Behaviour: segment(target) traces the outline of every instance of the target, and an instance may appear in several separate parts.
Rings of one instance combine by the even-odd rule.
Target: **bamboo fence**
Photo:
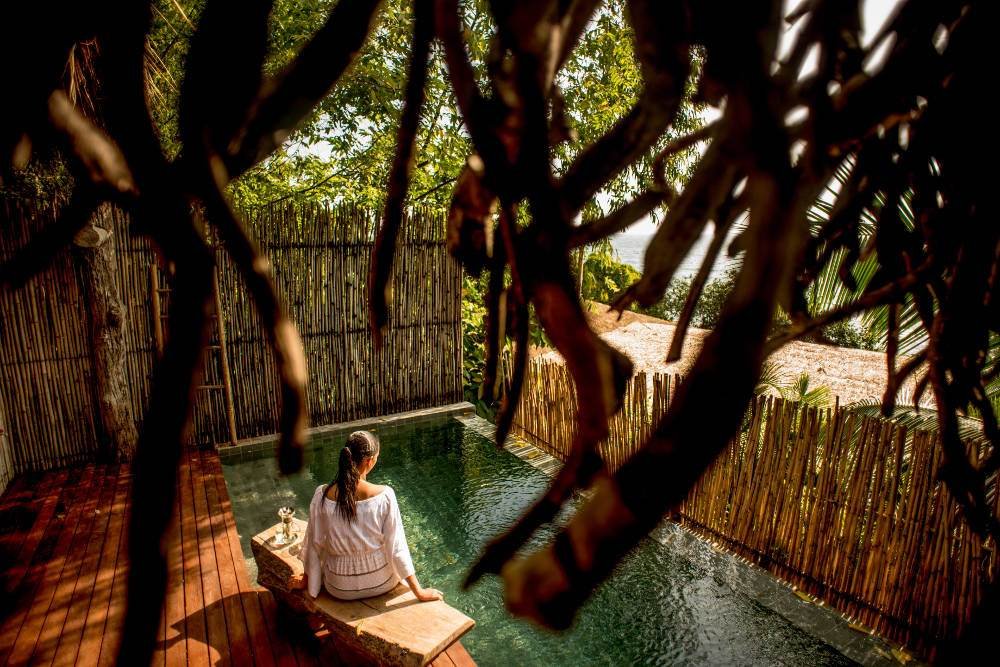
[[[861,415],[846,408],[816,410],[774,397],[760,396],[751,402],[739,433],[701,478],[677,510],[679,521],[844,613],[857,624],[932,656],[936,645],[959,634],[998,568],[995,545],[987,545],[970,531],[958,507],[936,475],[941,463],[937,433],[911,430],[889,420]],[[574,432],[575,393],[564,364],[536,361],[530,364],[512,432],[565,460]],[[668,407],[671,391],[681,378],[639,373],[629,383],[623,408],[611,421],[610,437],[599,446],[609,467],[616,470],[641,444]],[[981,461],[989,454],[986,442],[968,442],[971,456]],[[995,488],[989,497],[1000,504]]]
[[[10,442],[6,432],[6,427],[3,425],[7,423],[3,411],[3,406],[0,404],[0,495],[4,491],[16,472],[15,471]]]
[[[334,208],[308,207],[301,209],[262,209],[249,216],[248,224],[274,264],[277,286],[302,336],[310,374],[308,392],[309,408],[313,424],[327,424],[458,401],[462,398],[461,315],[462,271],[445,250],[443,218],[419,211],[404,225],[393,271],[389,323],[382,350],[375,350],[368,322],[367,284],[370,259],[376,231],[376,217],[364,210],[351,207]],[[240,437],[274,433],[278,418],[278,385],[270,354],[247,293],[232,264],[224,259],[220,265],[219,276],[237,429]],[[218,414],[214,423],[224,423]]]
[[[256,210],[247,217],[250,230],[272,262],[279,293],[302,334],[310,376],[308,395],[311,422],[318,425],[453,402],[461,400],[461,271],[444,246],[444,218],[420,209],[408,219],[397,250],[389,325],[383,349],[376,353],[368,327],[366,283],[376,224],[375,216],[358,208],[288,207]],[[19,289],[0,292],[0,424],[7,432],[9,448],[0,450],[0,476],[91,461],[99,452],[84,292],[71,250],[59,254],[51,267]],[[267,342],[244,286],[224,251],[219,253],[217,303],[221,318],[213,319],[212,338],[194,411],[194,440],[201,444],[226,444],[234,440],[276,432],[279,405],[276,373]],[[125,308],[126,371],[132,412],[138,423],[145,412],[156,358],[169,334],[169,278],[148,243],[129,234],[127,217],[113,209],[102,210],[99,224],[112,230],[120,296]],[[0,238],[0,261],[12,256],[33,234],[53,221],[57,205],[5,200],[0,203],[6,226]]]
[[[91,458],[96,448],[90,362],[87,344],[88,333],[85,305],[70,251],[58,255],[49,269],[18,290],[0,290],[0,400],[10,443],[13,473],[83,462]],[[4,233],[0,235],[0,259],[6,260],[39,229],[53,220],[57,206],[55,202],[26,203],[7,200],[3,201]]]

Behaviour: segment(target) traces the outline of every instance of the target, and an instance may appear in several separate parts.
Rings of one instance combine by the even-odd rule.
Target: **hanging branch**
[[[926,350],[923,350],[909,358],[898,370],[890,371],[889,378],[885,391],[883,395],[883,413],[891,417],[892,409],[885,411],[884,405],[890,405],[895,406],[895,398],[903,384],[926,362],[927,358]],[[916,407],[920,401],[915,401]]]
[[[209,0],[200,14],[187,57],[188,68],[181,89],[179,123],[185,151],[198,156],[197,162],[205,161],[205,151],[199,147],[207,142],[209,152],[225,156],[246,118],[248,107],[254,103],[263,84],[262,70],[267,53],[268,37],[268,20],[274,0],[248,0],[241,2],[237,11],[232,3],[221,0]],[[198,165],[190,165],[193,171]]]
[[[308,383],[308,373],[303,345],[296,326],[285,312],[277,295],[270,264],[250,238],[222,191],[225,176],[216,172],[214,182],[211,174],[206,174],[198,189],[205,207],[206,216],[219,231],[223,245],[245,282],[270,343],[281,391],[277,456],[280,472],[287,474],[297,472],[303,464],[303,450],[307,440],[308,408],[305,394]],[[213,159],[221,169],[221,159],[217,156]]]
[[[502,447],[509,433],[520,399],[525,375],[529,361],[529,332],[530,316],[526,303],[515,298],[513,309],[513,317],[515,353],[513,361],[511,378],[496,416],[496,434],[495,439],[498,447]]]
[[[508,301],[515,308],[524,301],[523,290],[512,259],[511,267],[512,277],[516,277],[517,283],[507,290],[504,285],[508,254],[514,246],[510,221],[515,219],[516,215],[512,208],[504,208],[500,214],[501,243],[497,244],[494,238],[492,262],[486,294],[485,360],[481,394],[488,401],[496,398],[498,386],[498,372],[508,324]]]
[[[87,225],[97,207],[99,198],[85,185],[75,187],[68,202],[59,213],[57,219],[35,235],[11,258],[0,264],[0,289],[15,289],[23,286],[33,277],[50,266],[59,252],[65,249],[77,233]]]
[[[624,230],[647,216],[662,205],[669,205],[675,197],[674,192],[649,189],[640,194],[633,200],[600,219],[575,227],[572,232],[568,244],[569,248],[577,248],[608,237]]]
[[[707,150],[686,188],[672,205],[645,252],[642,277],[611,305],[615,310],[624,311],[637,301],[644,306],[649,306],[661,299],[676,270],[702,233],[708,221],[714,217],[736,184],[737,168],[725,155],[720,145],[727,140],[720,134]]]
[[[199,234],[187,203],[170,173],[146,105],[144,68],[145,40],[151,17],[149,3],[131,3],[116,11],[114,29],[100,34],[102,83],[108,127],[129,166],[141,197],[131,208],[135,231],[148,234],[165,259],[176,267],[171,313],[175,326],[156,371],[148,411],[141,430],[133,466],[132,500],[128,531],[129,561],[126,616],[117,660],[123,664],[144,664],[150,660],[165,594],[167,571],[164,536],[173,513],[176,491],[176,471],[193,404],[193,398],[207,337],[207,315],[211,292],[212,256]]]
[[[900,300],[907,291],[919,284],[922,277],[930,272],[931,266],[928,262],[914,271],[893,282],[878,289],[869,291],[856,300],[816,316],[809,320],[794,324],[770,338],[765,348],[765,354],[770,355],[788,343],[825,327],[881,305]]]
[[[413,43],[403,109],[397,136],[396,149],[390,174],[385,209],[373,250],[369,278],[369,321],[376,347],[380,347],[382,343],[382,332],[388,320],[388,285],[393,264],[398,236],[404,217],[404,203],[409,186],[413,166],[415,141],[418,130],[421,111],[424,102],[428,63],[434,22],[432,0],[415,0],[415,17]]]
[[[231,178],[237,177],[275,151],[291,133],[315,108],[340,79],[353,62],[371,30],[381,0],[343,0],[335,5],[324,25],[299,53],[289,66],[278,76],[264,82],[251,105],[242,129],[233,139],[229,147],[227,163]]]
[[[492,112],[491,106],[480,92],[473,69],[466,52],[463,34],[465,27],[457,0],[435,0],[435,32],[442,45],[451,85],[459,109],[477,152],[488,164],[510,166],[491,120]]]
[[[881,411],[883,416],[890,417],[894,411],[896,392],[895,382],[896,374],[896,361],[899,344],[899,309],[897,303],[890,303],[888,307],[887,320],[886,377],[886,389],[883,396]]]
[[[872,45],[860,48],[858,3],[803,1],[790,18],[802,23],[785,61],[772,71],[782,26],[782,2],[737,3],[720,13],[714,4],[631,0],[627,6],[642,88],[635,106],[595,143],[581,149],[561,180],[553,175],[552,143],[570,141],[559,74],[599,6],[598,0],[487,2],[495,30],[484,81],[479,81],[468,55],[458,0],[416,1],[417,22],[390,190],[371,277],[373,323],[380,328],[412,159],[431,35],[440,41],[457,107],[475,149],[455,178],[448,224],[448,247],[471,275],[490,267],[488,379],[493,380],[503,331],[503,280],[508,267],[518,349],[514,382],[524,367],[529,306],[564,359],[576,387],[578,428],[569,460],[546,492],[510,530],[492,540],[467,580],[502,571],[508,608],[552,627],[567,627],[576,610],[636,542],[686,495],[736,431],[765,356],[794,339],[876,306],[891,309],[886,408],[904,380],[922,367],[920,354],[895,369],[900,337],[899,307],[911,302],[930,341],[914,401],[931,386],[941,422],[942,478],[973,529],[995,540],[1000,533],[987,482],[995,484],[1000,434],[985,391],[989,342],[1000,322],[996,300],[998,231],[991,215],[994,184],[981,165],[979,129],[967,116],[982,100],[981,59],[992,47],[993,11],[987,2],[902,2]],[[149,662],[167,581],[162,539],[175,501],[176,469],[205,343],[213,257],[192,208],[203,205],[247,283],[271,338],[283,384],[281,467],[288,471],[300,464],[306,371],[299,338],[279,303],[268,268],[223,195],[228,182],[273,153],[346,73],[377,18],[378,0],[340,0],[323,26],[279,76],[263,79],[270,0],[256,0],[232,16],[231,3],[210,0],[202,12],[183,80],[181,159],[168,163],[147,109],[145,78],[151,2],[106,9],[74,6],[52,18],[43,6],[17,3],[3,12],[35,38],[28,59],[6,42],[8,86],[16,102],[0,123],[2,177],[26,162],[33,146],[62,148],[77,172],[78,188],[59,222],[36,236],[0,270],[2,287],[21,283],[45,264],[101,202],[119,199],[131,212],[134,233],[146,235],[176,271],[173,331],[156,378],[136,457],[129,536],[130,561],[128,611],[119,661],[137,665]],[[591,330],[574,290],[569,250],[608,236],[667,203],[666,218],[645,251],[643,275],[614,306],[656,303],[709,220],[727,220],[736,185],[743,178],[750,225],[729,248],[746,256],[722,315],[661,423],[634,456],[609,478],[597,451],[621,402],[632,364]],[[653,186],[601,220],[572,228],[576,214],[617,176],[651,150],[676,122],[692,70],[692,49],[703,55],[695,100],[725,107],[719,122],[669,143],[654,159]],[[58,92],[73,44],[97,36],[102,68],[103,118],[91,124]],[[881,269],[856,299],[767,336],[777,304],[803,317],[806,290],[834,270],[852,291],[857,263],[875,258]],[[523,559],[514,556],[536,529],[556,516],[574,490],[590,485],[593,495],[550,546]],[[993,452],[985,467],[974,467],[959,436],[956,414],[972,405],[981,411]],[[683,189],[675,197],[665,181],[664,161],[701,141],[710,141]],[[811,225],[807,216],[842,163],[856,165],[825,226]],[[705,276],[693,288],[671,354],[676,354]],[[497,425],[501,439],[516,415],[516,385]],[[873,213],[874,241],[861,248],[859,216]],[[499,207],[503,252],[493,252],[493,223]],[[800,78],[801,65],[815,48],[816,73]],[[720,224],[710,254],[721,252],[724,224]],[[705,404],[713,404],[715,419],[700,420]],[[808,112],[802,121],[786,122],[800,106]],[[871,71],[875,53],[885,54],[880,70]]]
[[[224,160],[216,148],[225,145],[241,118],[240,112],[253,98],[259,86],[267,36],[266,27],[271,2],[257,0],[250,11],[242,12],[237,26],[243,29],[233,34],[228,10],[220,3],[211,3],[206,7],[194,38],[189,59],[192,69],[199,74],[187,77],[182,91],[180,125],[186,153],[176,167],[177,177],[202,204],[208,221],[218,229],[224,247],[245,282],[270,343],[281,388],[278,453],[279,469],[286,474],[301,469],[308,422],[306,397],[307,371],[303,346],[296,327],[285,313],[276,292],[269,262],[261,253],[232,208],[224,192],[229,179]],[[232,56],[237,38],[245,43],[251,57],[237,63]]]
[[[48,120],[51,128],[70,159],[76,179],[72,194],[56,220],[35,236],[12,258],[0,265],[0,289],[20,288],[32,277],[49,266],[56,256],[90,220],[100,201],[108,198],[124,202],[136,196],[137,192],[135,182],[120,150],[103,132],[76,110],[62,91],[54,91],[48,97]]]
[[[584,151],[570,166],[559,185],[565,210],[576,212],[607,183],[638,158],[661,137],[680,108],[690,68],[690,46],[684,31],[685,19],[683,6],[679,3],[633,0],[628,3],[629,19],[635,33],[635,51],[644,85],[635,106],[612,129]]]
[[[736,198],[732,199],[720,208],[720,222],[715,226],[714,234],[697,273],[693,280],[676,324],[674,333],[666,359],[668,363],[680,359],[683,346],[695,309],[727,236],[732,223],[738,215],[745,211],[745,205]]]
[[[50,95],[48,100],[49,120],[54,131],[63,138],[67,155],[71,157],[79,180],[97,192],[101,198],[116,199],[133,198],[137,193],[132,175],[121,151],[104,133],[78,111],[63,92],[57,90]]]

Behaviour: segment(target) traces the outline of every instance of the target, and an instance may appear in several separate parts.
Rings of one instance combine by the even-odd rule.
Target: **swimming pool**
[[[487,540],[511,524],[548,483],[548,476],[450,417],[424,424],[370,429],[380,434],[382,445],[379,463],[368,479],[396,489],[416,570],[423,585],[442,590],[448,603],[475,619],[478,625],[461,641],[480,665],[767,664],[845,665],[853,663],[834,649],[796,627],[749,596],[728,586],[712,547],[699,541],[697,548],[671,549],[671,525],[661,527],[620,565],[615,575],[592,596],[570,631],[556,635],[509,616],[503,606],[501,580],[489,576],[467,592],[459,588],[467,568]],[[257,576],[248,541],[254,534],[277,522],[276,508],[291,504],[304,519],[315,487],[332,479],[345,435],[314,436],[307,465],[301,474],[280,478],[272,455],[261,453],[260,458],[222,464],[250,576]],[[539,532],[532,547],[552,538],[554,527]]]

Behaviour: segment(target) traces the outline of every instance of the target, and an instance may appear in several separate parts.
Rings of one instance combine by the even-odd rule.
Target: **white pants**
[[[393,589],[400,583],[400,579],[393,569],[389,568],[390,575],[384,582],[366,588],[356,589],[344,589],[333,586],[331,582],[324,578],[324,587],[330,596],[340,600],[354,600],[374,597],[385,594]],[[344,577],[337,577],[340,581],[336,582],[344,585],[342,581]]]

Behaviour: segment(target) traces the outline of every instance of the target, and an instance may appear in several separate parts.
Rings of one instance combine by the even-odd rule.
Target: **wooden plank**
[[[181,523],[183,519],[183,504],[181,498],[181,489],[182,485],[181,470],[185,464],[182,460],[178,466],[176,499],[173,515],[169,529],[170,533],[167,539],[168,584],[164,606],[163,619],[164,662],[167,667],[179,667],[188,664],[185,610],[185,589]]]
[[[101,556],[107,536],[120,470],[120,466],[115,465],[109,469],[104,481],[99,504],[95,511],[94,521],[87,543],[65,622],[59,637],[53,663],[57,665],[71,665],[76,662],[79,651],[90,602],[94,593]]]
[[[128,556],[128,525],[131,507],[131,494],[129,494],[121,518],[121,534],[118,541],[118,548],[110,583],[110,591],[104,627],[100,637],[100,649],[96,652],[98,665],[114,665],[120,644],[127,597],[127,586],[129,557]],[[128,479],[130,493],[132,477],[130,473]]]
[[[272,593],[266,590],[261,590],[256,593],[262,612],[262,616],[267,626],[270,642],[278,667],[294,667],[298,666],[298,660],[290,644],[281,631],[278,615],[278,605]]]
[[[161,606],[157,628],[157,632],[150,661],[150,667],[165,667],[166,655],[166,627],[165,606],[165,599],[163,607]]]
[[[185,622],[185,638],[188,663],[192,665],[210,664],[210,654],[201,580],[201,569],[199,557],[199,547],[193,490],[195,482],[192,478],[190,459],[196,453],[184,452],[179,469],[179,499],[181,522],[181,533],[180,538],[183,563],[183,583]]]
[[[231,503],[225,483],[218,455],[214,452],[204,452],[202,459],[215,483],[219,507],[219,514],[224,520],[226,536],[237,582],[240,600],[246,621],[248,634],[255,664],[266,667],[276,664],[266,625],[256,591],[250,584],[249,577],[234,519],[231,509]]]
[[[130,477],[127,467],[123,466],[119,471],[117,479],[114,499],[110,514],[106,538],[102,548],[93,591],[85,617],[85,622],[79,647],[78,655],[90,657],[99,656],[105,631],[116,567],[120,550],[124,548],[125,515],[127,511]]]
[[[230,653],[233,663],[239,665],[252,663],[252,653],[248,636],[244,611],[239,597],[240,593],[233,560],[225,527],[225,520],[220,507],[214,475],[203,459],[208,455],[203,453],[199,460],[199,470],[205,495],[220,583],[222,603],[226,620]]]
[[[4,587],[5,597],[11,595],[22,583],[25,576],[29,569],[36,551],[43,538],[56,511],[62,493],[69,475],[66,469],[46,476],[43,481],[39,483],[40,488],[38,498],[41,506],[31,528],[19,547],[11,568],[4,573]]]
[[[62,495],[72,488],[71,484],[52,487],[51,512],[40,513],[40,517],[47,515],[45,520],[35,520],[30,537],[35,545],[30,551],[32,559],[30,565],[26,562],[17,564],[18,568],[24,571],[19,574],[12,575],[10,579],[17,579],[17,585],[0,597],[4,619],[0,624],[0,664],[5,664],[37,590],[48,563],[48,557],[35,557],[37,549],[50,549],[57,541],[65,521],[65,511],[62,507]],[[75,481],[83,471],[79,469],[69,476],[70,481]],[[36,533],[42,537],[35,540]]]
[[[34,652],[40,632],[57,588],[64,567],[71,556],[70,551],[83,510],[84,502],[97,468],[91,464],[85,468],[80,484],[71,489],[72,494],[67,498],[65,520],[62,525],[54,551],[45,564],[44,573],[38,583],[37,591],[27,611],[12,648],[7,658],[11,664],[22,664],[28,662]]]
[[[200,470],[200,453],[196,451],[187,451],[190,468],[197,539],[197,549],[202,587],[203,602],[211,661],[230,662],[229,639],[224,609],[222,603],[222,592],[211,527],[211,518],[208,512],[204,488],[205,481]]]
[[[314,599],[302,591],[292,592],[287,590],[287,583],[291,576],[302,572],[302,563],[296,556],[301,540],[289,546],[277,547],[272,544],[277,524],[253,537],[252,546],[258,565],[260,583],[280,593],[285,601],[295,609],[318,615],[326,622],[326,627],[342,641],[361,648],[379,662],[401,665],[426,665],[475,625],[474,621],[442,600],[419,603],[405,584],[400,583],[393,591],[381,596],[353,601],[336,600],[323,592]],[[306,521],[295,521],[298,535],[305,533]]]
[[[449,656],[456,667],[476,667],[475,661],[465,648],[460,641],[456,641],[446,650],[444,654]]]

